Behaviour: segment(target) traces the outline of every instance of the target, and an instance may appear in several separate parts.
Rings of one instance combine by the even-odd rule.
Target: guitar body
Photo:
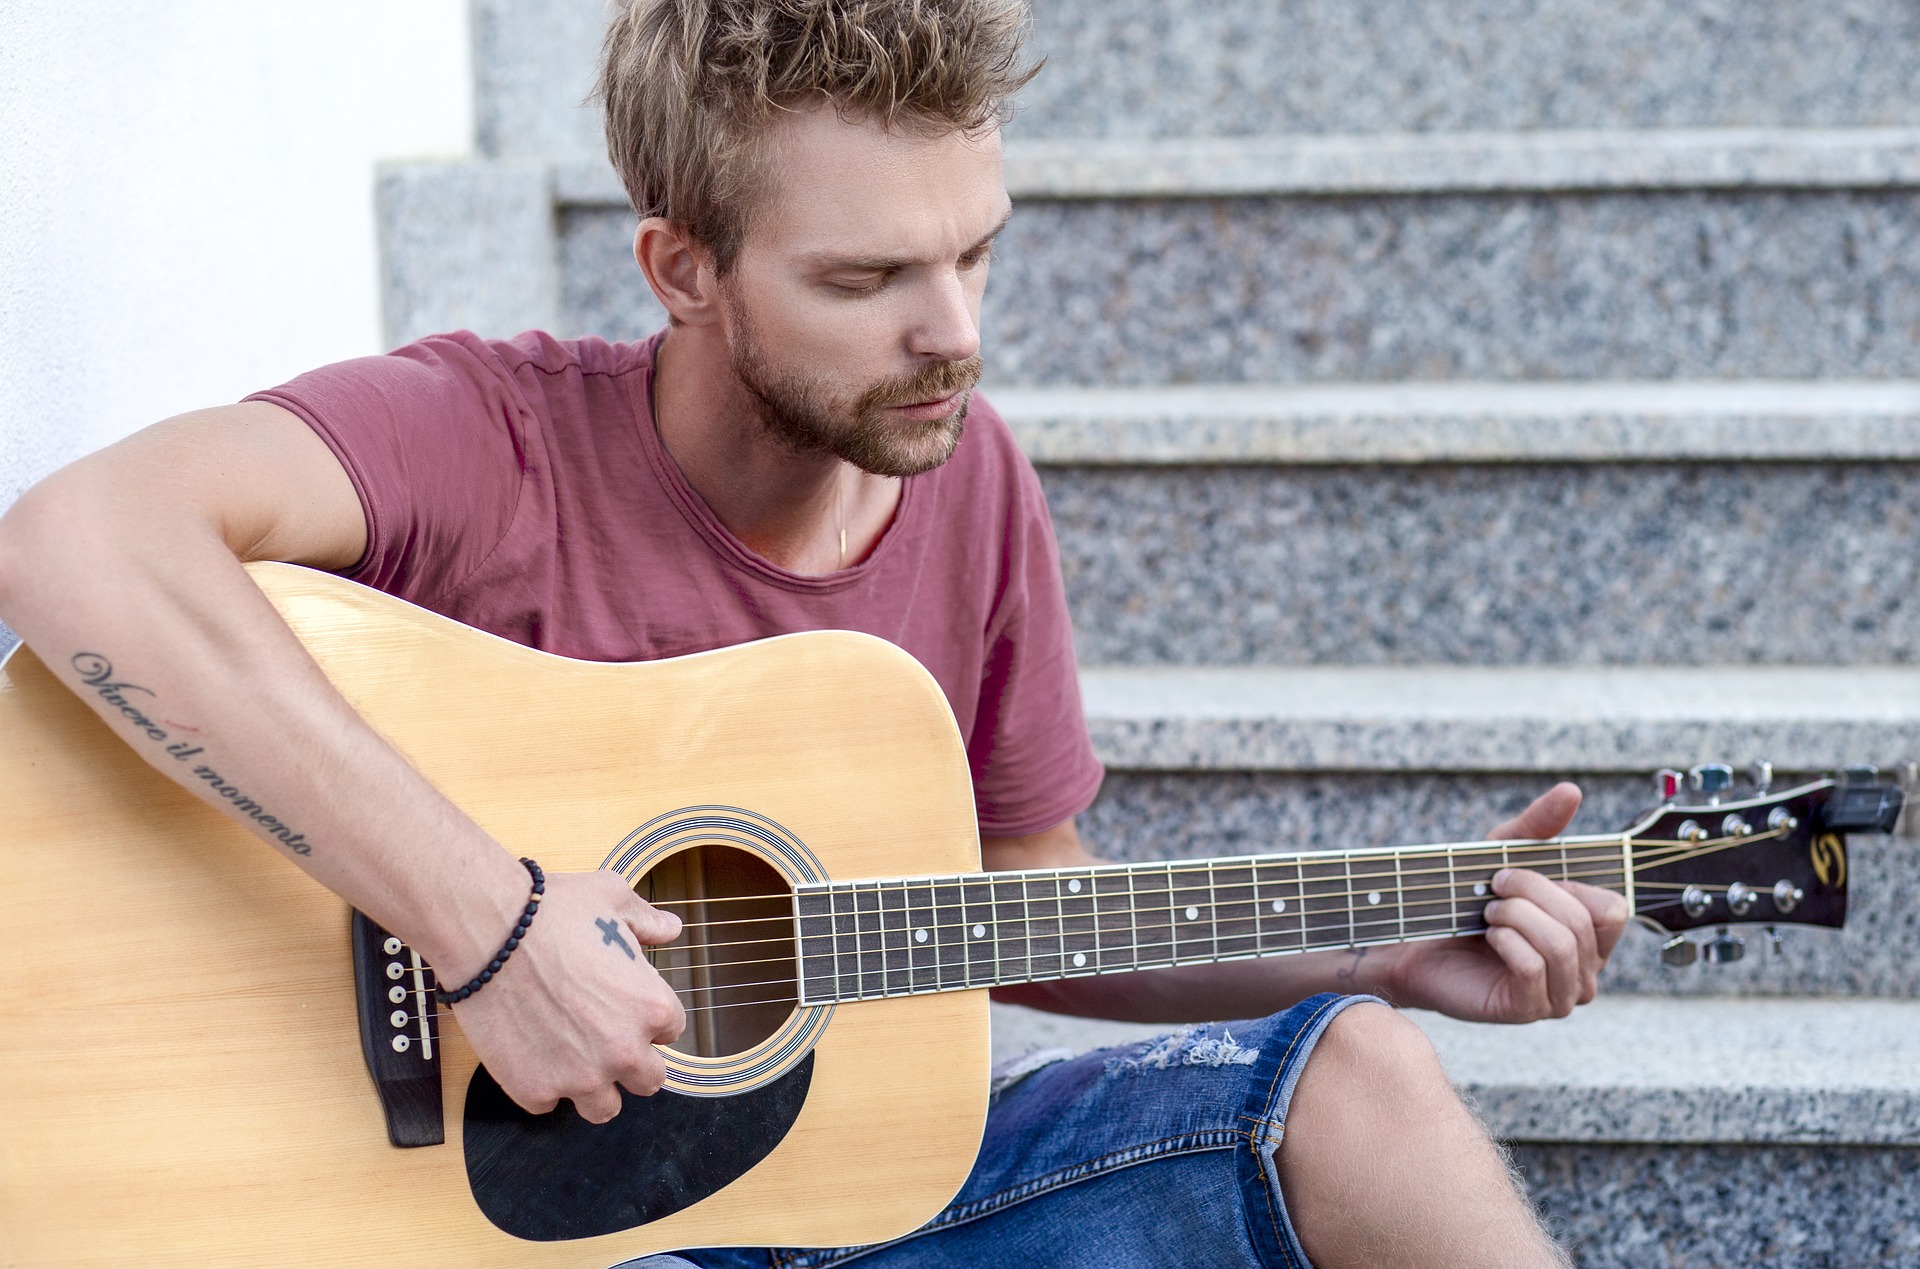
[[[22,647],[0,673],[0,974],[0,1263],[7,1265],[317,1265],[606,1266],[653,1251],[711,1244],[850,1245],[901,1235],[933,1216],[965,1180],[984,1127],[989,1044],[985,993],[963,991],[844,1003],[809,1012],[808,1054],[771,1083],[742,1084],[736,1117],[726,1097],[627,1098],[623,1136],[592,1130],[553,1137],[547,1160],[530,1165],[470,1152],[469,1127],[485,1119],[487,1083],[446,1010],[437,1037],[445,1101],[443,1145],[393,1147],[360,1043],[347,908],[266,845],[157,774]],[[319,572],[258,565],[253,574],[348,700],[423,773],[507,847],[559,872],[605,867],[643,826],[689,808],[726,808],[798,845],[822,880],[976,870],[980,860],[966,757],[939,686],[905,654],[874,638],[837,632],[797,635],[675,660],[631,665],[584,663],[533,652]],[[698,1149],[726,1183],[687,1184],[688,1150]],[[739,840],[796,883],[794,856]],[[504,1232],[487,1211],[518,1210],[519,1234]],[[664,1126],[701,1136],[676,1156]]]

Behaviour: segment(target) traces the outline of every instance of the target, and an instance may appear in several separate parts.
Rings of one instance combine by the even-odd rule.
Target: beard
[[[909,374],[889,377],[869,386],[850,401],[838,398],[825,378],[804,373],[783,373],[766,359],[744,311],[735,306],[732,371],[755,400],[762,427],[797,455],[829,453],[873,475],[905,478],[938,468],[950,458],[961,437],[973,387],[981,375],[981,358],[932,362]],[[961,393],[956,410],[933,421],[888,419],[887,408],[943,399]]]

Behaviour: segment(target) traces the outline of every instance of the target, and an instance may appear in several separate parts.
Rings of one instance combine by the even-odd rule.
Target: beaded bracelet
[[[436,986],[435,999],[441,1005],[452,1005],[465,1001],[490,981],[506,962],[525,936],[542,900],[545,886],[544,874],[539,864],[532,859],[523,857],[519,861],[528,871],[532,879],[531,893],[522,913],[502,948],[476,976],[457,990],[450,991]]]

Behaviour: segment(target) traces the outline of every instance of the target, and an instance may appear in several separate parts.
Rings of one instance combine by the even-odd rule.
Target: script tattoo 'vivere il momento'
[[[204,753],[204,749],[186,740],[172,740],[169,731],[152,717],[135,697],[156,700],[154,691],[138,684],[115,680],[111,661],[97,653],[82,650],[69,658],[74,669],[98,698],[124,716],[136,731],[164,747],[166,753],[183,764]],[[311,854],[311,843],[229,782],[215,769],[202,762],[192,765],[192,774],[294,853],[304,856]]]

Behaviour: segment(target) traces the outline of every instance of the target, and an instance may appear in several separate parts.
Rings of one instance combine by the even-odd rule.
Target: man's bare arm
[[[1513,868],[1496,875],[1487,936],[1334,952],[1322,952],[995,988],[994,998],[1061,1013],[1145,1022],[1172,1023],[1263,1016],[1321,991],[1375,994],[1401,1005],[1436,1009],[1454,1016],[1484,1021],[1521,1022],[1565,1014],[1594,997],[1598,973],[1625,926],[1626,904],[1619,896],[1586,885],[1556,883],[1535,872]],[[1084,866],[1099,863],[1082,845],[1072,820],[1044,833],[1018,838],[983,838],[983,860],[988,869]],[[1491,834],[1495,838],[1550,837],[1562,831],[1579,805],[1578,789],[1560,784]]]
[[[528,876],[515,859],[414,771],[340,697],[242,568],[243,561],[279,560],[338,570],[356,562],[366,543],[365,517],[346,473],[327,446],[297,416],[267,403],[251,403],[180,416],[81,460],[29,491],[0,520],[0,617],[152,766],[254,831],[313,877],[420,950],[452,985],[471,977],[495,953],[527,899]],[[674,937],[678,920],[650,908],[610,874],[554,874],[534,929],[497,979],[456,1011],[463,1028],[506,1091],[533,1110],[569,1096],[589,1119],[604,1120],[619,1110],[617,1082],[639,1093],[657,1089],[665,1071],[651,1044],[679,1033],[680,1006],[648,966],[610,953],[594,921],[618,918],[647,943]],[[266,819],[239,814],[213,787],[216,781],[262,809]]]

